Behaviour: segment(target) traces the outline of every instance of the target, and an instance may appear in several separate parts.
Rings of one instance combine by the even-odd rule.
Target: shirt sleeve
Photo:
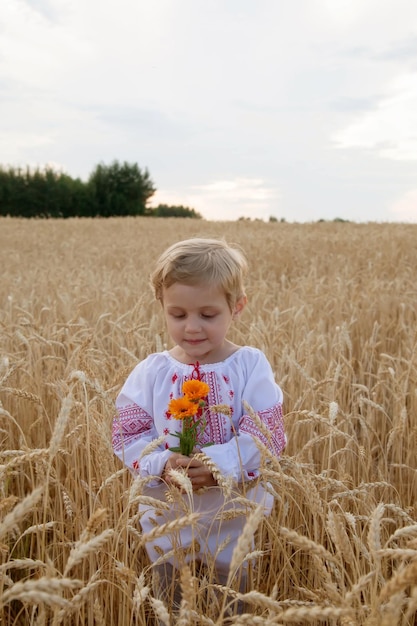
[[[153,413],[153,406],[152,395],[154,383],[149,365],[146,360],[137,365],[126,381],[116,400],[117,413],[113,419],[112,440],[113,450],[123,463],[135,473],[143,477],[156,476],[161,476],[166,462],[171,452],[165,448],[162,444],[148,454],[143,454],[147,446],[160,436],[155,424]],[[151,481],[149,485],[155,484],[159,481]]]
[[[250,353],[244,367],[245,383],[242,395],[242,408],[238,423],[237,435],[225,444],[218,444],[204,448],[204,452],[214,461],[224,475],[232,477],[235,481],[249,480],[258,476],[261,462],[261,452],[253,439],[258,439],[268,450],[271,454],[278,458],[281,454],[286,444],[282,408],[283,394],[276,382],[270,365],[264,354],[257,350]],[[253,418],[247,411],[244,402],[256,413],[257,418]]]

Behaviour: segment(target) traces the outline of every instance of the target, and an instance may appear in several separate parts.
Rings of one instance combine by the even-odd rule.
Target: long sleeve
[[[216,464],[223,473],[238,481],[249,479],[257,476],[261,460],[261,454],[254,440],[256,437],[274,456],[279,457],[286,444],[282,410],[283,393],[275,381],[271,367],[264,354],[257,350],[253,350],[248,353],[244,371],[246,378],[242,393],[242,399],[241,414],[237,421],[237,436],[233,436],[227,443],[207,447],[203,450]],[[263,428],[247,413],[244,403],[245,401],[255,412],[262,423]]]
[[[154,378],[146,360],[137,365],[126,381],[116,401],[117,414],[113,420],[112,443],[115,454],[121,459],[124,464],[143,477],[161,475],[170,452],[163,443],[149,454],[143,455],[145,448],[162,434],[157,428],[153,415],[153,396]]]

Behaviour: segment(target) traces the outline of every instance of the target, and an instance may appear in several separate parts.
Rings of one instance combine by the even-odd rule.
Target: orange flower
[[[191,401],[195,402],[204,399],[207,395],[210,389],[208,384],[202,381],[194,379],[183,382],[182,390],[185,396]]]
[[[182,398],[172,399],[169,403],[168,410],[170,414],[175,418],[173,419],[181,420],[195,416],[199,408],[197,404],[186,397],[180,397]]]

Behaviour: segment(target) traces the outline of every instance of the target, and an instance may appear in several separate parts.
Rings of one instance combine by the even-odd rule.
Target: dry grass
[[[288,447],[281,461],[264,467],[276,500],[273,516],[260,522],[257,511],[235,492],[236,511],[249,519],[233,563],[236,568],[250,549],[253,561],[247,594],[241,594],[231,577],[227,585],[218,585],[211,569],[183,568],[180,584],[189,593],[179,608],[178,624],[221,624],[230,604],[238,599],[245,602],[245,614],[232,618],[235,624],[300,624],[413,626],[417,612],[417,225],[210,223],[189,220],[127,219],[106,220],[31,221],[0,219],[1,296],[0,331],[0,623],[6,625],[146,625],[158,616],[162,624],[175,624],[170,605],[153,595],[151,568],[145,556],[136,507],[143,497],[143,480],[134,481],[113,455],[109,441],[115,395],[137,360],[166,345],[167,339],[159,309],[152,301],[147,278],[153,260],[170,242],[190,235],[224,236],[246,249],[252,270],[248,287],[249,307],[233,332],[234,340],[264,349],[284,390]],[[192,499],[183,519],[193,523]]]

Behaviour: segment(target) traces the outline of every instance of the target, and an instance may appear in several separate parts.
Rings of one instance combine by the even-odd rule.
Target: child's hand
[[[174,484],[178,486],[172,476],[171,478],[170,471],[172,469],[178,469],[179,465],[177,463],[178,460],[185,459],[189,460],[189,458],[182,455],[178,453],[173,452],[166,462],[162,475],[162,479],[168,484]]]
[[[164,471],[162,477],[167,484],[176,484],[174,479],[170,476],[169,471],[171,469],[185,468],[192,485],[194,491],[204,487],[213,486],[217,485],[217,482],[208,468],[198,460],[176,453],[172,453],[165,465]]]
[[[217,483],[209,469],[200,461],[196,459],[183,456],[180,455],[180,458],[176,462],[178,467],[183,467],[187,469],[187,474],[191,481],[193,489],[193,491],[197,490],[203,487],[215,486]]]

